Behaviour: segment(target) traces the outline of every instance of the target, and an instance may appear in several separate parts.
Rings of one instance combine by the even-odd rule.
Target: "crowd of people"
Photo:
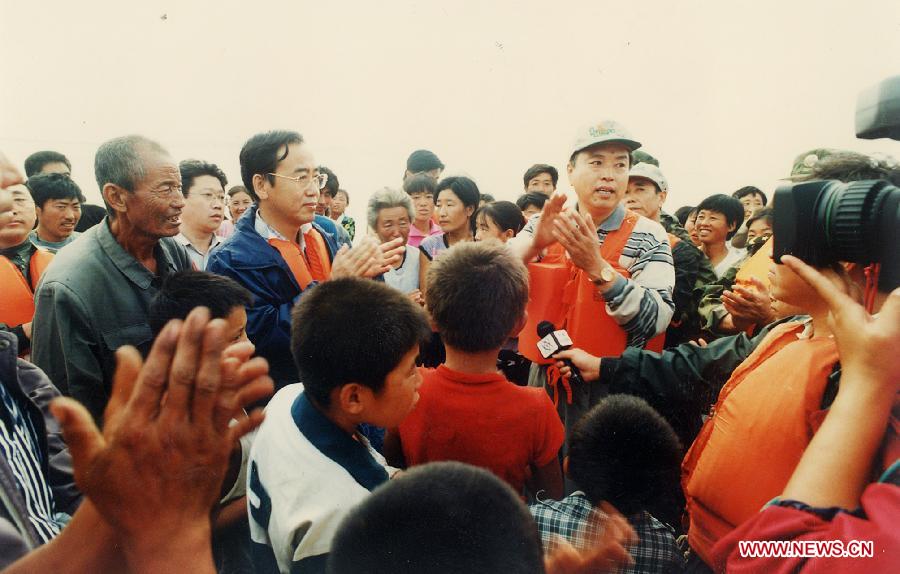
[[[409,156],[401,181],[370,193],[364,222],[349,217],[350,194],[297,131],[254,134],[240,149],[240,185],[207,160],[173,158],[161,144],[136,134],[106,141],[96,151],[94,172],[104,206],[90,205],[72,177],[70,160],[56,151],[34,152],[19,169],[2,154],[0,160],[0,567],[13,572],[587,572],[894,571],[900,550],[900,442],[900,289],[877,291],[878,266],[838,261],[824,266],[773,255],[778,205],[752,185],[668,212],[677,198],[660,165],[620,123],[606,120],[582,127],[565,153],[569,195],[560,191],[558,169],[540,162],[526,169],[518,201],[497,201],[468,176],[446,176],[437,153],[418,149]],[[799,155],[786,177],[794,181],[879,179],[900,186],[900,165],[889,158],[820,148]],[[872,555],[747,555],[742,541],[873,541]]]

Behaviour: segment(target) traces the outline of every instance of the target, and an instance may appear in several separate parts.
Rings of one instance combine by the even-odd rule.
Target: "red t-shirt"
[[[442,366],[424,373],[424,380],[419,390],[420,398],[415,408],[398,429],[407,466],[447,460],[459,461],[488,469],[507,482],[518,492],[522,490],[530,463],[540,468],[549,463],[557,456],[564,439],[564,428],[554,407],[546,392],[540,388],[519,387],[506,380],[502,374],[469,374],[457,372]]]

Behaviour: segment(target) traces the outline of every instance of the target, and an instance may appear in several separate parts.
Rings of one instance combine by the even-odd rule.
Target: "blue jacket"
[[[233,278],[251,292],[254,298],[252,306],[247,309],[247,335],[256,347],[256,353],[269,361],[270,373],[277,390],[286,385],[298,382],[299,378],[290,349],[291,331],[291,310],[301,295],[301,289],[283,258],[255,229],[257,206],[253,206],[249,213],[239,219],[232,235],[212,252],[208,260],[207,271]],[[338,249],[336,225],[330,219],[316,216],[312,226],[321,233],[329,250],[329,255],[332,262]],[[314,282],[307,289],[314,287]]]

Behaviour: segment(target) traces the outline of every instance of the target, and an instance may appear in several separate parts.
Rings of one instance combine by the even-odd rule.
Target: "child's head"
[[[166,278],[160,290],[151,301],[148,312],[148,319],[154,338],[171,319],[184,319],[195,307],[204,306],[210,309],[211,318],[225,319],[228,325],[226,331],[226,340],[233,344],[247,339],[246,330],[247,315],[246,308],[254,302],[251,293],[235,281],[227,277],[207,272],[188,270],[174,273]]]
[[[365,279],[345,278],[324,282],[303,295],[293,312],[291,350],[306,392],[320,408],[327,409],[333,406],[367,422],[384,427],[396,426],[414,406],[420,379],[415,364],[419,344],[430,335],[426,317],[421,309],[402,293],[379,282]]]
[[[488,471],[456,462],[441,462],[419,466],[378,488],[345,518],[333,540],[327,571],[333,574],[502,572],[529,574],[543,571],[541,547],[536,526],[527,508],[509,486]]]
[[[541,212],[545,203],[550,198],[542,193],[532,192],[528,192],[519,197],[516,202],[517,207],[522,211],[522,213],[526,220],[530,219],[534,215]]]
[[[528,275],[524,264],[503,245],[496,242],[479,242],[456,245],[430,266],[427,279],[426,306],[445,344],[463,352],[474,353],[499,349],[505,341],[523,326],[525,308],[528,298]]]
[[[473,234],[476,242],[488,239],[496,239],[504,243],[517,235],[524,226],[526,221],[520,209],[510,201],[497,201],[480,207],[472,220]]]
[[[682,451],[679,439],[667,421],[642,399],[628,395],[613,395],[603,400],[587,413],[574,427],[569,443],[567,475],[587,496],[594,505],[606,500],[627,517],[644,510],[652,512],[662,497],[678,488]]]

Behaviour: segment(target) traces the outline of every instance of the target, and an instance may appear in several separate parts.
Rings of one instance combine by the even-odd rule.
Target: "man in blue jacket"
[[[397,260],[403,248],[399,240],[380,245],[371,238],[352,250],[339,246],[337,228],[332,220],[314,216],[318,195],[327,180],[327,175],[321,174],[314,156],[299,133],[288,131],[272,131],[252,136],[240,151],[241,176],[244,184],[257,204],[237,222],[233,235],[210,255],[207,270],[234,278],[254,295],[254,303],[247,311],[247,334],[256,347],[257,353],[268,360],[276,389],[299,380],[290,349],[291,310],[303,292],[328,279],[349,276],[378,276]]]

